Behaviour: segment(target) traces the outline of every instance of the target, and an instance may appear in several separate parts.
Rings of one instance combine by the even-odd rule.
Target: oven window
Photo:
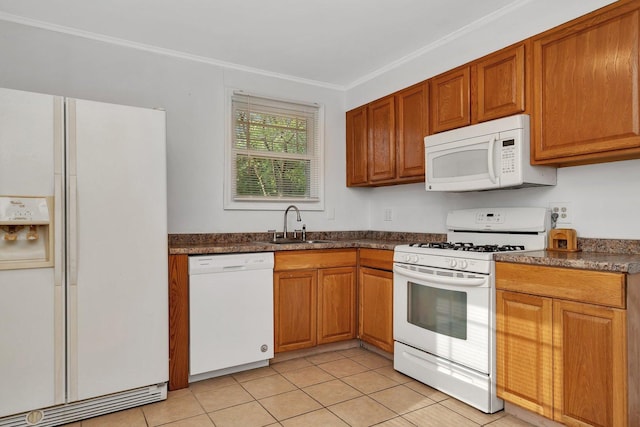
[[[424,329],[440,334],[464,340],[467,338],[467,296],[465,292],[441,289],[418,284],[408,281],[408,322]]]

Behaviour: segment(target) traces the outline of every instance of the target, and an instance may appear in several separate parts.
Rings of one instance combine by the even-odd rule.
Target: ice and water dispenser
[[[54,229],[53,216],[53,197],[34,197],[0,196],[0,270],[26,268],[48,267],[53,265],[53,233]]]

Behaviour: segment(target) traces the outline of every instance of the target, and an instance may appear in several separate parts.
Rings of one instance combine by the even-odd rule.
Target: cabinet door
[[[413,178],[412,182],[424,181],[424,164],[425,160],[424,153],[424,137],[428,135],[428,86],[425,82],[396,93],[397,109],[397,144],[398,160],[397,167],[398,177],[404,181],[405,178]]]
[[[622,310],[565,301],[554,300],[554,348],[554,370],[555,374],[554,387],[554,420],[570,425],[627,426],[626,335],[626,312]]]
[[[367,123],[367,106],[362,106],[346,113],[346,142],[347,186],[355,186],[367,184],[368,179],[367,172],[368,157],[367,136],[368,132]]]
[[[552,299],[543,297],[503,291],[497,291],[497,393],[500,398],[549,418],[553,418],[552,345]]]
[[[390,180],[394,179],[396,175],[396,153],[395,130],[395,97],[392,95],[369,104],[368,111],[368,125],[369,129],[368,142],[368,177],[371,182]]]
[[[525,112],[525,44],[520,45],[497,52],[475,63],[476,84],[474,90],[475,98],[474,103],[477,122],[480,122]]]
[[[388,352],[393,353],[393,272],[385,271],[363,267],[361,267],[359,274],[359,335],[360,339]]]
[[[356,303],[356,267],[325,268],[318,270],[318,344],[321,344],[344,340],[356,338],[356,317],[355,313]]]
[[[627,2],[618,7],[613,7],[545,33],[533,39],[533,60],[534,110],[532,129],[532,151],[535,163],[576,164],[636,157],[640,156],[640,58],[638,50],[640,43],[638,2]]]
[[[469,125],[471,123],[470,106],[470,66],[464,66],[432,78],[430,86],[430,100],[431,132],[435,133]]]
[[[316,346],[317,270],[301,270],[303,271],[279,272],[274,273],[274,301],[275,353],[280,352]]]

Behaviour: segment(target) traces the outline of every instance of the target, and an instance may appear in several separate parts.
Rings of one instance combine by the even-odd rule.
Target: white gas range
[[[485,412],[492,413],[503,408],[503,403],[496,395],[495,290],[495,266],[493,255],[500,252],[538,250],[546,248],[549,214],[545,208],[481,208],[450,211],[447,217],[447,243],[415,243],[397,246],[394,253],[394,365],[395,369],[453,396]]]

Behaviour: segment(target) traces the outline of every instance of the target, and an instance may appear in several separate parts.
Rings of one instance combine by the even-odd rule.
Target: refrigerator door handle
[[[78,278],[78,249],[77,226],[77,176],[69,176],[69,219],[68,223],[69,249],[68,255],[69,271],[69,286],[77,286]]]

